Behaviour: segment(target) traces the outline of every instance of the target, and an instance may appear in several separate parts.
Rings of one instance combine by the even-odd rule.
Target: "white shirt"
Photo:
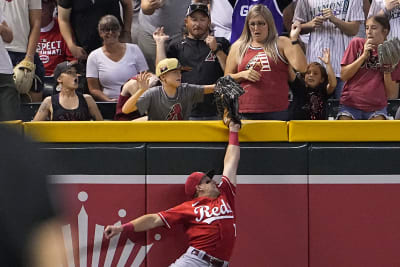
[[[233,9],[230,3],[226,0],[215,0],[211,2],[211,9],[210,11],[212,28],[213,28],[215,37],[223,37],[230,41],[231,38]]]
[[[14,34],[14,39],[10,44],[6,44],[7,51],[20,52],[26,53],[28,42],[30,30],[29,15],[29,10],[37,9],[41,9],[41,0],[8,0],[6,1],[2,0],[3,7],[5,19],[8,25],[12,30]]]
[[[105,55],[101,47],[95,50],[90,53],[87,62],[87,66],[86,77],[91,78],[98,78],[103,89],[103,93],[108,97],[117,99],[119,97],[122,85],[132,77],[141,72],[148,70],[148,66],[142,52],[138,46],[134,44],[130,44],[126,43],[126,50],[124,56],[117,62],[113,61]]]
[[[5,45],[0,35],[0,73],[3,74],[11,74],[13,73],[13,69],[12,64],[7,51],[5,47]],[[0,9],[0,24],[4,22],[3,11],[4,10]]]

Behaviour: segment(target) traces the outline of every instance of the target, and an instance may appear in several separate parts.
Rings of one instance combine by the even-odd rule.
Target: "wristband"
[[[133,233],[134,231],[134,226],[131,222],[127,222],[129,223],[126,223],[122,225],[123,231],[124,232]]]
[[[229,134],[229,143],[230,145],[234,145],[239,146],[238,132],[234,132],[230,131]]]
[[[292,45],[300,44],[299,40],[297,39],[298,40],[291,41]]]

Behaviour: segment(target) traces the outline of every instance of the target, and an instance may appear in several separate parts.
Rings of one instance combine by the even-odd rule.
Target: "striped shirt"
[[[336,76],[336,77],[340,77],[340,71],[341,67],[340,63],[343,55],[353,36],[348,36],[345,34],[331,22],[328,20],[323,23],[322,27],[320,27],[311,32],[306,54],[308,62],[320,62],[317,56],[322,56],[322,52],[324,48],[329,48],[331,55],[331,63]],[[336,17],[347,22],[356,21],[364,22],[363,4],[363,0],[298,0],[293,20],[303,23],[311,21],[314,17],[322,15],[322,10],[330,7]]]
[[[389,16],[390,22],[390,26],[391,28],[389,34],[387,38],[389,40],[395,38],[395,37],[400,38],[400,6],[391,11]],[[384,0],[373,0],[369,11],[368,17],[370,17],[377,14],[385,7],[385,3]]]

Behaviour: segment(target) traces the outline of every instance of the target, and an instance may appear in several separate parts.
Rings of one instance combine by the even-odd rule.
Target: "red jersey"
[[[163,211],[158,213],[168,229],[177,224],[183,224],[189,239],[189,245],[197,249],[205,251],[207,254],[226,261],[229,261],[234,245],[236,237],[235,212],[235,198],[236,188],[227,177],[223,176],[221,182],[218,186],[220,194],[217,198],[199,197],[181,204],[166,211]]]
[[[288,69],[288,65],[279,54],[277,47],[276,50],[278,56],[276,63],[272,58],[268,57],[263,48],[257,48],[249,47],[244,56],[241,62],[238,66],[238,72],[244,71],[252,68],[261,74],[261,79],[256,82],[251,82],[247,80],[240,82],[241,86],[244,88],[245,92],[239,99],[239,111],[242,113],[258,113],[282,111],[287,109],[289,104],[289,100],[288,96],[289,92],[288,77],[289,79]]]
[[[66,61],[70,61],[75,60],[68,48],[60,32],[59,26],[56,18],[48,26],[41,28],[40,38],[37,47],[37,51],[42,62],[45,68],[45,76],[52,76],[55,68],[59,63]]]

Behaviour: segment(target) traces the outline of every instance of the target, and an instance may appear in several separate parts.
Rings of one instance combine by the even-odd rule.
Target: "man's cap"
[[[203,177],[207,176],[211,179],[212,179],[215,173],[214,169],[209,171],[205,173],[203,172],[194,172],[189,175],[186,181],[185,186],[185,193],[188,198],[193,198],[196,192],[196,187],[200,182]]]
[[[210,17],[209,10],[207,5],[202,3],[194,3],[189,5],[186,16],[190,16],[191,15],[195,12],[197,11],[201,11],[207,15],[209,17]]]
[[[156,73],[157,77],[159,77],[164,74],[170,71],[178,69],[182,71],[190,71],[191,69],[190,67],[186,67],[182,66],[181,65],[178,60],[179,59],[173,58],[165,58],[158,63],[156,69]]]
[[[58,64],[55,69],[53,73],[53,77],[57,84],[57,78],[63,73],[64,73],[73,67],[77,70],[78,74],[79,73],[81,68],[80,64],[76,61],[70,61],[72,62],[66,61],[63,62]]]

